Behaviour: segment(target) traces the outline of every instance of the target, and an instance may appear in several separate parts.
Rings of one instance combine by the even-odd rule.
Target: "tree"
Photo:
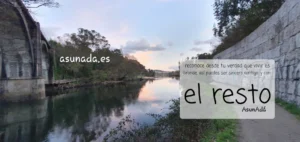
[[[265,21],[277,11],[284,2],[286,0],[215,0],[214,7],[214,14],[217,21],[217,25],[214,25],[213,31],[215,36],[221,37],[221,44],[217,46],[213,53],[214,55],[230,47],[235,44],[239,41],[244,38],[252,32]]]
[[[43,6],[48,7],[59,7],[59,3],[57,2],[54,1],[56,0],[22,0],[26,7],[29,8],[38,8]]]
[[[204,53],[200,54],[197,54],[197,58],[200,59],[212,59],[213,58],[211,54],[209,53]]]
[[[104,36],[101,36],[100,34],[93,30],[90,31],[86,29],[80,28],[78,29],[78,34],[71,34],[70,39],[72,39],[73,42],[82,47],[93,49],[110,48],[110,45]]]
[[[214,14],[217,21],[218,21],[217,26],[214,27],[215,35],[218,36],[222,37],[226,35],[226,30],[229,30],[236,26],[240,24],[242,24],[241,21],[245,20],[249,23],[243,23],[248,25],[255,24],[255,22],[259,22],[264,21],[276,12],[283,3],[286,0],[215,0],[214,7]]]
[[[59,3],[54,0],[14,0],[17,1],[23,2],[23,3],[26,8],[37,8],[45,6],[46,7],[59,7]],[[1,0],[0,3],[13,6],[17,6],[13,3],[14,1],[12,0]],[[21,6],[23,5],[18,5]]]
[[[140,75],[147,75],[147,72],[144,66],[141,64],[133,57],[123,56],[121,49],[110,49],[110,45],[107,39],[99,33],[93,30],[83,29],[85,28],[79,28],[77,33],[66,34],[64,38],[66,40],[62,43],[53,40],[48,43],[55,49],[56,57],[56,67],[55,69],[56,79],[65,78],[82,78],[91,77],[95,79],[105,80],[118,80],[131,79],[136,77]],[[81,63],[77,62],[69,63],[71,62],[65,63],[59,62],[61,57],[78,57],[89,57],[91,54],[98,59],[102,57],[110,57],[110,62],[106,63]]]

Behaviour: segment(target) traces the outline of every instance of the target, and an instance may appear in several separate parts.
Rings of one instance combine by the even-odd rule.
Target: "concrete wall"
[[[43,71],[49,71],[49,65],[43,67],[42,62],[45,62],[49,64],[49,59],[42,56],[49,56],[49,48],[46,43],[42,38],[40,27],[39,23],[31,20],[31,16],[25,13],[28,13],[19,9],[19,11],[11,6],[5,5],[0,5],[0,14],[1,12],[0,21],[0,52],[1,50],[0,59],[1,63],[6,73],[5,75],[5,79],[26,79],[34,77],[43,77],[47,82],[48,77],[43,75]],[[34,71],[37,73],[33,75]],[[43,61],[44,58],[47,61]]]
[[[37,100],[42,99],[46,97],[45,92],[45,86],[44,79],[40,78],[42,79],[15,79],[1,80],[0,85],[0,91],[1,89],[0,96],[0,101],[13,102],[17,102],[33,100]]]
[[[289,102],[296,103],[300,106],[300,0],[287,0],[278,11],[264,23],[248,36],[238,43],[230,48],[214,56],[215,59],[274,59],[276,64],[276,78],[275,80],[276,96],[285,100]]]
[[[1,59],[1,63],[3,63],[4,70],[6,71],[6,78],[16,79],[19,78],[25,79],[27,78],[31,78],[32,67],[31,66],[32,61],[30,53],[29,46],[23,26],[21,20],[19,16],[14,9],[10,8],[6,6],[0,6],[4,10],[0,12],[4,15],[1,15],[0,25],[0,39]]]
[[[25,10],[20,8],[21,6],[17,8],[12,6],[2,4],[0,7],[0,76],[0,99],[8,99],[17,98],[18,100],[22,100],[30,98],[44,98],[40,95],[44,95],[44,81],[40,78],[43,78],[48,84],[49,76],[51,77],[49,58],[48,56],[50,56],[47,42],[42,38],[42,34],[40,30],[40,25],[32,19],[30,15]],[[36,88],[38,87],[33,85],[36,84],[42,88]],[[26,96],[19,96],[24,95]]]

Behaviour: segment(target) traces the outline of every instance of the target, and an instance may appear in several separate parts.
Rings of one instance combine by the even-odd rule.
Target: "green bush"
[[[187,142],[206,141],[208,142],[214,140],[218,142],[229,141],[235,141],[235,127],[236,121],[232,120],[215,120],[193,119],[181,119],[180,116],[179,99],[174,99],[176,100],[171,100],[171,104],[169,108],[170,111],[164,116],[157,114],[147,114],[156,119],[155,124],[151,125],[141,124],[137,122],[129,116],[128,116],[120,121],[118,126],[114,129],[111,130],[109,134],[105,137],[105,141],[109,141],[144,142],[151,141],[156,142],[163,141],[178,141]]]

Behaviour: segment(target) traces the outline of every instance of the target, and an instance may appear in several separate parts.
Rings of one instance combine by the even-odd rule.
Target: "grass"
[[[281,99],[277,98],[276,98],[275,102],[279,105],[283,107],[285,109],[292,114],[296,116],[296,118],[300,120],[300,106],[299,108],[296,104],[290,103],[289,103]]]
[[[214,119],[213,121],[212,119],[212,124],[210,128],[207,131],[204,138],[199,141],[201,142],[237,142],[237,130],[236,130],[238,123],[237,125],[237,120],[233,119]],[[207,85],[205,88],[207,88],[210,90],[212,90],[210,89],[216,86]],[[217,99],[218,103],[220,100],[219,96]],[[217,94],[220,95],[220,93]],[[228,110],[230,110],[229,108]]]
[[[236,132],[237,120],[231,119],[180,119],[180,99],[181,98],[170,100],[169,112],[165,115],[155,114],[147,114],[151,116],[156,119],[153,125],[141,125],[137,123],[129,116],[122,120],[117,127],[111,130],[108,135],[105,136],[105,141],[169,141],[195,142],[237,142],[237,134]],[[207,84],[201,84],[205,95],[207,91],[211,91],[211,85]]]
[[[237,120],[229,119],[215,119],[217,120],[213,120],[213,124],[211,128],[209,130],[205,136],[201,141],[202,142],[237,142],[236,128],[237,124]]]
[[[200,141],[203,142],[237,142],[236,128],[237,126],[237,120],[227,119],[215,119],[217,120],[213,120],[213,124],[209,130],[207,131],[205,137]],[[278,98],[276,98],[276,103],[281,106],[285,109],[292,114],[296,116],[296,118],[300,120],[300,106],[299,108],[296,104],[290,103]]]

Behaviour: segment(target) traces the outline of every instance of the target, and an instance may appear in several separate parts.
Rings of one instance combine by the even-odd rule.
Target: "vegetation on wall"
[[[212,59],[214,55],[219,53],[236,44],[247,36],[251,33],[274,14],[281,6],[286,0],[215,0],[213,7],[214,7],[214,15],[217,22],[213,29],[214,33],[214,36],[220,39],[220,44],[215,47],[212,53],[207,53],[197,54],[197,57],[193,57],[190,59]]]
[[[215,0],[214,7],[214,14],[217,21],[217,25],[215,25],[213,30],[215,35],[221,39],[221,43],[213,50],[213,55],[215,55],[234,45],[247,36],[257,28],[264,22],[274,14],[281,6],[285,0]]]

